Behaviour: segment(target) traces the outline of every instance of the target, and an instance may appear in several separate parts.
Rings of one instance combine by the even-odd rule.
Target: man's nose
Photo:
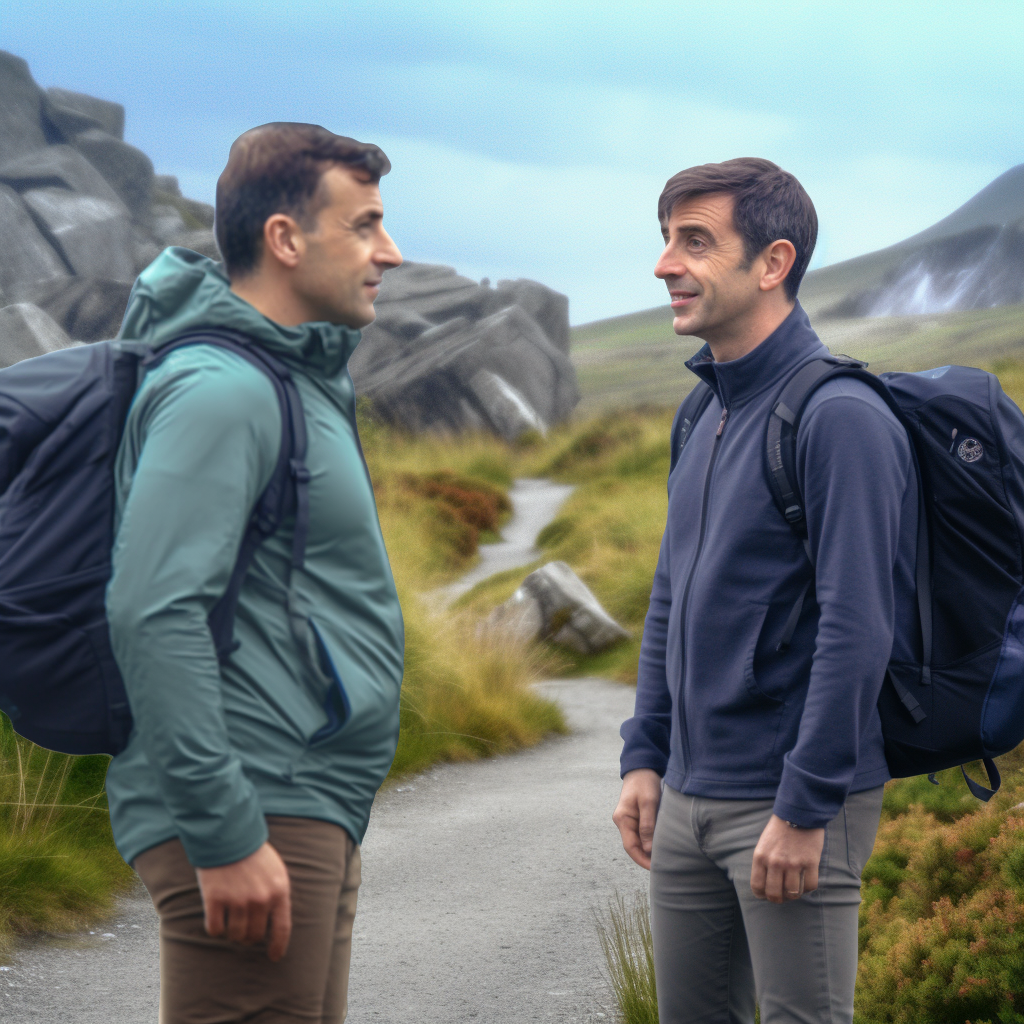
[[[374,262],[383,266],[392,267],[396,267],[402,264],[403,258],[399,250],[387,232],[381,229],[382,236],[381,243],[375,256]]]
[[[671,246],[666,246],[659,258],[654,269],[654,276],[660,279],[664,279],[673,276],[682,276],[685,272],[685,268],[674,251]]]

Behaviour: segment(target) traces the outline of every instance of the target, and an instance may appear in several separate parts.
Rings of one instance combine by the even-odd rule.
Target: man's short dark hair
[[[734,226],[744,241],[744,254],[748,265],[771,243],[783,239],[792,242],[796,251],[796,259],[784,283],[785,293],[790,300],[795,299],[815,246],[817,233],[817,215],[811,199],[795,177],[768,160],[757,158],[737,158],[720,163],[695,166],[679,172],[668,180],[659,198],[658,217],[664,227],[678,203],[701,195],[724,192],[734,197]]]
[[[243,276],[256,268],[262,250],[264,225],[269,217],[277,213],[285,213],[308,228],[324,203],[316,201],[321,176],[330,166],[341,165],[363,172],[371,182],[377,182],[392,166],[380,147],[335,134],[318,125],[299,123],[277,122],[250,129],[232,144],[227,164],[217,183],[216,198],[216,237],[229,276]]]

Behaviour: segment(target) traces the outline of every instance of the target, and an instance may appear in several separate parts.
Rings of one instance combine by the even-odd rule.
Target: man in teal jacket
[[[305,564],[291,574],[292,608],[315,641],[321,671],[312,671],[286,604],[294,517],[262,544],[241,589],[235,625],[236,651],[219,664],[206,617],[226,588],[247,523],[278,459],[283,424],[273,385],[263,372],[233,353],[207,344],[178,349],[145,377],[130,411],[118,460],[118,523],[107,610],[115,654],[127,687],[135,723],[129,746],[109,765],[107,788],[115,840],[152,895],[161,920],[161,1023],[343,1021],[346,1012],[349,954],[359,870],[359,849],[374,796],[391,765],[397,742],[404,641],[401,613],[356,432],[353,385],[346,365],[373,310],[383,272],[402,258],[383,226],[378,179],[391,167],[381,150],[309,125],[272,123],[238,138],[217,188],[217,233],[225,267],[184,249],[169,249],[140,276],[129,303],[120,337],[157,344],[193,328],[226,327],[242,332],[286,364],[298,385],[307,427],[310,510]],[[340,680],[345,714],[331,719],[325,677]]]

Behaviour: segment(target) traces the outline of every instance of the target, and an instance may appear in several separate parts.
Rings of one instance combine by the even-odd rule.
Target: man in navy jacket
[[[713,400],[694,425],[669,480],[668,515],[641,646],[635,715],[623,724],[622,793],[614,817],[629,856],[649,870],[660,1022],[753,1024],[756,1000],[763,1024],[852,1020],[861,871],[874,843],[887,771],[876,703],[889,658],[914,658],[913,592],[917,491],[908,438],[882,400],[863,382],[841,378],[824,384],[809,401],[797,438],[797,481],[804,499],[809,541],[807,550],[775,506],[764,466],[768,417],[783,385],[804,363],[828,354],[795,298],[818,231],[814,206],[797,180],[767,160],[743,159],[687,169],[669,180],[658,204],[665,247],[655,270],[669,290],[676,334],[700,336],[707,344],[686,365],[715,391]],[[790,645],[780,645],[787,619],[810,582]]]

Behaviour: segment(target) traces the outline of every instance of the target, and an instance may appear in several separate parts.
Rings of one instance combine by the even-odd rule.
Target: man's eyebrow
[[[713,233],[707,225],[702,223],[682,223],[674,226],[674,230],[678,232],[699,231],[711,237],[715,237]]]
[[[358,221],[369,220],[378,221],[383,219],[383,210],[380,208],[369,208],[360,212],[355,216],[354,221]]]

